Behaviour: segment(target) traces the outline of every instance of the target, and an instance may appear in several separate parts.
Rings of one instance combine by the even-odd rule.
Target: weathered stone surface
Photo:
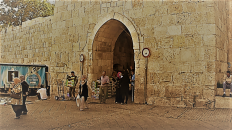
[[[216,96],[215,99],[216,104],[215,102],[215,108],[232,108],[232,98],[228,97],[226,97]]]
[[[112,74],[114,61],[119,63],[124,61],[132,63],[135,62],[136,83],[135,90],[135,103],[144,103],[145,71],[146,61],[142,54],[143,48],[150,48],[151,54],[148,59],[147,80],[147,103],[164,106],[166,105],[188,107],[193,107],[195,102],[195,107],[206,107],[208,100],[212,101],[217,93],[215,89],[216,84],[228,69],[227,62],[232,62],[231,49],[231,43],[228,23],[229,8],[227,3],[222,5],[220,2],[202,1],[197,2],[193,1],[141,1],[133,0],[130,1],[57,1],[54,10],[55,15],[45,18],[39,18],[25,22],[20,27],[10,27],[6,30],[2,31],[0,37],[0,63],[8,63],[45,64],[49,66],[52,78],[52,87],[54,94],[56,89],[55,83],[57,79],[58,72],[69,71],[74,70],[76,73],[81,74],[81,64],[79,61],[80,54],[84,54],[83,73],[89,75],[89,81],[96,80],[100,75],[103,69],[107,71],[107,76]],[[132,40],[131,44],[134,52],[128,52],[135,57],[126,55],[129,46],[122,47],[115,50],[117,41],[120,35],[126,29],[126,35]],[[122,54],[122,59],[113,58],[114,54]],[[123,43],[129,42],[124,39]]]

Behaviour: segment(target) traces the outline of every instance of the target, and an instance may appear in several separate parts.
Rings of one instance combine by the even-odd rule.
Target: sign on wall
[[[24,75],[25,77],[26,82],[29,84],[30,88],[39,88],[41,84],[44,85],[45,85],[45,67],[25,66],[18,66],[4,65],[0,65],[0,70],[1,74],[0,79],[0,88],[2,88],[4,87],[4,83],[7,88],[12,87],[10,84],[13,83],[13,79],[15,78],[19,78],[21,76],[19,75]]]

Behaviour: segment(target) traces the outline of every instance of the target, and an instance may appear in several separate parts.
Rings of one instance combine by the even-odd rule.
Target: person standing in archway
[[[120,72],[118,72],[116,80],[116,92],[115,99],[115,103],[122,103],[122,98],[121,91],[121,87],[119,83],[120,80],[122,76],[122,73]]]
[[[132,91],[131,89],[132,93],[132,103],[134,100],[134,93],[135,79],[135,71],[133,69],[131,73],[132,74],[131,83]]]
[[[127,70],[126,72],[125,70],[124,73],[122,77],[119,82],[119,84],[121,87],[122,101],[121,105],[122,104],[124,104],[125,96],[126,98],[125,104],[126,103],[127,104],[129,92],[129,86],[130,80],[128,74]]]
[[[106,76],[106,71],[103,71],[102,73],[101,80],[100,95],[99,94],[100,98],[99,96],[100,100],[100,103],[105,103],[106,102],[108,87],[109,82],[109,78],[110,77]],[[103,96],[104,93],[104,98]]]
[[[131,80],[132,76],[132,71],[134,70],[132,66],[132,64],[129,69],[130,73],[129,71],[129,77]]]

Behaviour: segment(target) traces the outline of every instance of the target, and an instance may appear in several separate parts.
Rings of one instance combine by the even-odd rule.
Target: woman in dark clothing
[[[19,119],[21,114],[27,114],[27,110],[25,102],[26,101],[26,97],[28,94],[28,90],[29,86],[25,80],[25,78],[22,74],[20,77],[20,79],[16,78],[14,80],[14,87],[12,91],[16,93],[20,93],[21,95],[20,99],[12,99],[12,107],[15,113],[16,113],[16,118],[14,119]]]
[[[120,81],[122,74],[121,76],[121,72],[118,72],[116,80],[116,90],[115,103],[121,103],[122,101],[121,88],[120,84],[119,86],[119,81]]]
[[[129,92],[129,86],[130,80],[128,74],[127,70],[126,72],[125,70],[123,76],[120,80],[119,83],[121,87],[122,102],[121,104],[125,103],[124,102],[125,96],[126,98],[125,104],[126,103],[127,104]]]
[[[85,108],[83,107],[88,108],[87,105],[86,100],[87,102],[88,92],[87,79],[86,81],[87,77],[84,75],[83,74],[82,79],[80,83],[79,89],[80,101],[80,109],[81,111]]]
[[[22,114],[22,103],[23,105],[22,100],[23,102],[22,97],[22,88],[20,79],[16,78],[14,78],[14,82],[13,84],[14,86],[12,90],[12,93],[20,93],[20,97],[19,99],[15,98],[12,98],[11,102],[12,106],[13,109],[16,115],[16,118],[14,119],[19,119],[21,114]]]

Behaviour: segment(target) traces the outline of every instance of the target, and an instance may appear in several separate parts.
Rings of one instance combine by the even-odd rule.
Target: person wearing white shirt
[[[225,90],[226,92],[226,87],[229,87],[230,89],[230,97],[232,97],[232,77],[230,75],[230,71],[227,71],[227,75],[222,79],[224,80],[223,87],[223,96],[221,97],[225,97],[226,95]]]
[[[42,88],[38,89],[37,93],[39,93],[40,97],[40,99],[44,100],[48,99],[47,98],[46,88],[40,87]],[[38,96],[38,98],[39,98],[39,97]]]

